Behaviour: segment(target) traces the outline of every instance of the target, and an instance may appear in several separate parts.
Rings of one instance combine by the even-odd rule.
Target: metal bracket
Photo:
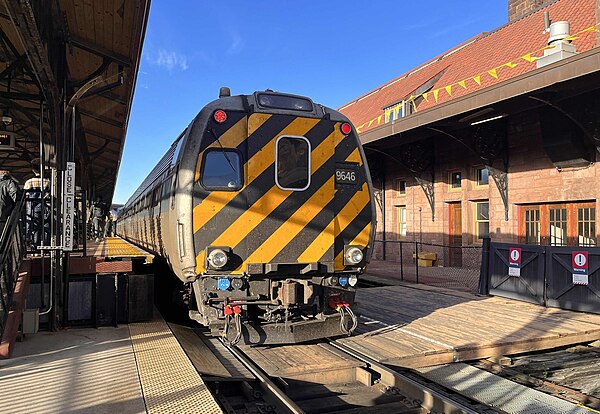
[[[502,199],[505,211],[505,221],[509,221],[508,193],[508,174],[506,171],[500,170],[490,165],[486,165],[486,167],[493,178]]]
[[[473,128],[472,137],[474,150],[486,167],[493,178],[500,195],[503,202],[505,213],[505,220],[509,221],[508,184],[508,152],[507,133],[508,129],[507,120],[504,118],[499,120],[478,125]]]
[[[57,251],[62,250],[65,248],[62,246],[38,246],[37,248],[38,250],[47,251]]]
[[[435,221],[435,212],[434,169],[434,150],[433,141],[424,142],[420,141],[402,146],[400,154],[401,163],[413,173],[413,176],[422,189],[428,201],[432,214],[432,221]]]
[[[428,201],[432,214],[432,221],[436,220],[435,219],[435,213],[434,204],[435,200],[434,185],[433,178],[431,181],[415,176],[414,178],[421,187]]]

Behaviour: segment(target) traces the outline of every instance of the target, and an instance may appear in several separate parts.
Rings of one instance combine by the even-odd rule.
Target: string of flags
[[[476,75],[470,76],[460,81],[452,83],[448,85],[416,95],[412,95],[403,101],[392,107],[386,108],[382,114],[364,123],[356,128],[357,132],[363,132],[363,130],[384,123],[392,117],[396,120],[400,111],[405,109],[404,105],[411,105],[414,113],[417,111],[416,99],[420,97],[427,102],[433,102],[437,104],[441,97],[440,93],[444,92],[451,97],[453,93],[453,89],[457,87],[464,89],[468,89],[470,83],[474,82],[480,87],[482,83],[482,77],[489,76],[495,79],[499,79],[501,74],[506,68],[513,69],[519,65],[521,60],[530,63],[534,62],[541,57],[536,55],[546,50],[554,48],[554,45],[548,45],[537,50],[526,54],[510,61],[490,69],[484,71]],[[600,23],[596,24],[563,39],[566,41],[573,41],[588,33],[600,33],[598,27]]]

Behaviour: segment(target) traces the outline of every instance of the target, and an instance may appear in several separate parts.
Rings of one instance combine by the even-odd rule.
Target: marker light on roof
[[[341,131],[344,135],[348,135],[351,131],[351,125],[348,123],[342,123],[341,128],[340,126]]]
[[[226,121],[227,119],[227,115],[225,111],[221,110],[217,110],[214,114],[214,118],[217,123],[222,123]]]

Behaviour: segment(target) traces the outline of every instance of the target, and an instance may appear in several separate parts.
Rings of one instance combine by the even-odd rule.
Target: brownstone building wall
[[[528,13],[554,0],[508,0],[508,12],[509,22],[518,19]]]
[[[452,243],[453,205],[460,207],[462,219],[458,243],[464,245],[476,245],[482,242],[477,236],[476,207],[479,202],[489,202],[489,235],[493,241],[522,243],[579,245],[584,244],[598,244],[596,225],[599,219],[598,209],[600,169],[596,163],[586,167],[568,168],[560,171],[552,164],[543,147],[540,125],[536,110],[509,117],[508,125],[508,183],[509,219],[505,221],[505,210],[498,188],[490,174],[488,185],[477,185],[476,169],[483,167],[480,159],[451,138],[443,136],[435,137],[435,221],[424,192],[410,172],[391,159],[386,159],[385,223],[387,240],[420,241],[447,245]],[[450,175],[455,172],[461,172],[460,188],[452,188]],[[383,238],[382,208],[378,207],[378,240]],[[389,245],[387,260],[397,260],[396,249]],[[400,181],[406,181],[406,192],[402,195],[398,185]],[[380,243],[373,257],[381,259]],[[579,231],[591,233],[591,237],[580,237]],[[402,235],[401,221],[405,221],[406,235]],[[440,264],[448,265],[447,258],[442,258]],[[405,220],[402,219],[402,208],[405,208]]]

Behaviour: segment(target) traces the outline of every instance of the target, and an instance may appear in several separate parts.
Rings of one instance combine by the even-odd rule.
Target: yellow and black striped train
[[[184,285],[190,317],[232,343],[261,344],[294,343],[351,332],[356,327],[355,302],[356,286],[372,251],[375,227],[375,214],[371,180],[363,151],[355,130],[347,118],[336,111],[314,103],[305,97],[267,91],[231,97],[228,88],[222,88],[219,99],[204,107],[128,201],[119,215],[117,231],[123,237],[163,257]]]

